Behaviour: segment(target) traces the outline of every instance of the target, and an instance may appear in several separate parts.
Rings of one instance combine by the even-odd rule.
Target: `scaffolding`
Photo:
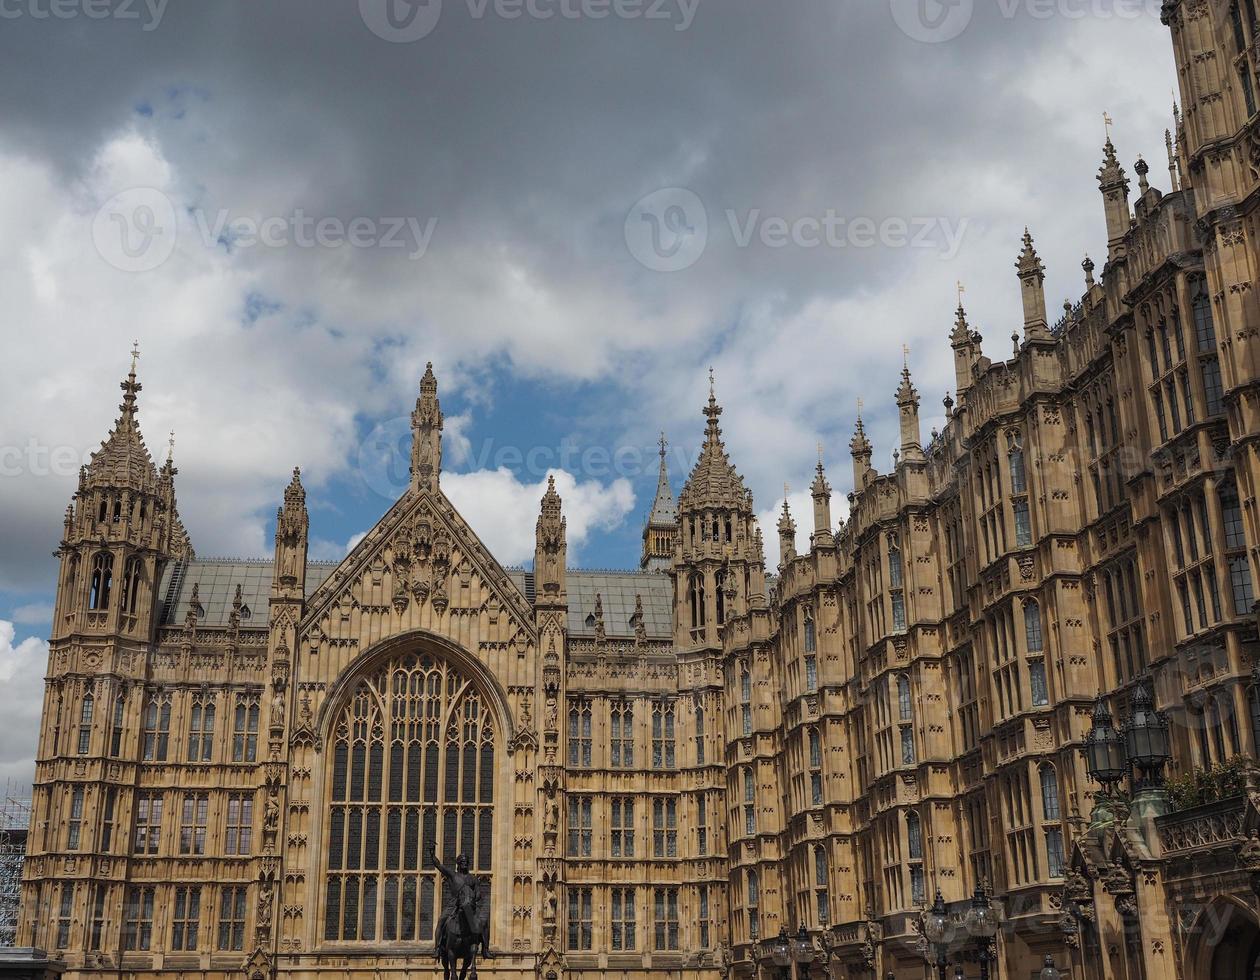
[[[21,886],[22,869],[26,851],[27,838],[31,815],[31,785],[6,781],[0,792],[0,947],[10,947],[15,945]]]

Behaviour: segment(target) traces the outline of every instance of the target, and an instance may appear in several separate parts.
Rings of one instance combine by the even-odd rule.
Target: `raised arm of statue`
[[[451,871],[441,863],[437,856],[435,845],[430,844],[429,851],[429,855],[433,863],[433,865],[446,880],[453,881],[453,876]]]

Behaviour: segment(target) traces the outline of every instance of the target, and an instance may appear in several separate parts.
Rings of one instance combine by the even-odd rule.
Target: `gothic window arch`
[[[716,615],[716,623],[719,627],[724,624],[726,617],[725,586],[727,579],[727,574],[725,570],[719,570],[715,575],[715,593]]]
[[[127,615],[135,615],[142,573],[142,559],[138,556],[133,556],[127,559],[124,569],[120,609]]]
[[[702,576],[698,573],[693,573],[689,578],[688,597],[692,630],[703,628],[706,624],[705,597],[705,590]]]
[[[437,870],[426,867],[426,852],[432,843],[447,862],[458,853],[467,855],[476,873],[489,874],[493,844],[496,725],[487,700],[452,664],[426,654],[402,653],[356,684],[331,722],[327,800],[327,886],[323,930],[325,940],[352,942],[401,941],[432,942],[440,905]]]
[[[94,557],[89,598],[89,610],[106,610],[109,606],[110,593],[112,585],[112,576],[113,556],[107,552],[100,552]]]
[[[1043,633],[1039,607],[1037,601],[1029,599],[1024,602],[1023,609],[1027,653],[1037,653],[1043,651]]]
[[[900,674],[896,678],[899,714],[900,721],[911,721],[913,717],[913,703],[910,683],[908,678],[905,674]]]
[[[81,705],[77,749],[78,754],[85,755],[89,752],[94,711],[94,695],[89,691],[84,695]]]

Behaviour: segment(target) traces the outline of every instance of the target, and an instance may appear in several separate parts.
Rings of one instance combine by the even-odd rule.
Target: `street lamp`
[[[989,963],[992,956],[991,947],[999,926],[997,910],[991,905],[982,883],[978,883],[964,921],[967,930],[976,941],[979,948],[980,980],[989,980]]]
[[[1124,778],[1129,769],[1125,754],[1124,740],[1114,727],[1110,710],[1105,698],[1100,694],[1094,708],[1092,726],[1085,737],[1083,747],[1088,778],[1103,787],[1091,816],[1094,827],[1106,826],[1115,821],[1113,806],[1119,801],[1113,798],[1115,788]]]
[[[1139,684],[1133,695],[1131,716],[1124,730],[1124,746],[1129,763],[1137,767],[1140,773],[1136,789],[1158,789],[1162,784],[1163,778],[1162,771],[1171,756],[1168,722],[1160,713],[1154,710],[1151,694],[1145,684]]]
[[[774,964],[781,968],[783,980],[790,980],[791,976],[792,954],[792,942],[789,936],[786,926],[782,926],[780,932],[771,945],[771,958]]]
[[[950,923],[942,894],[938,888],[933,906],[922,913],[922,931],[924,936],[931,945],[938,974],[938,980],[946,980],[948,942],[950,930]]]
[[[796,936],[791,945],[792,958],[798,966],[798,976],[807,978],[809,973],[809,964],[815,959],[815,951],[807,930],[802,923],[799,928]]]
[[[1053,957],[1047,953],[1044,963],[1044,966],[1039,975],[1039,980],[1060,980],[1060,973],[1055,967]]]

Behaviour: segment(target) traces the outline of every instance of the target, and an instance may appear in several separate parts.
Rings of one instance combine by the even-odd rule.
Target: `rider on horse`
[[[470,872],[470,860],[463,854],[457,856],[453,873],[438,860],[435,846],[430,843],[429,854],[434,866],[448,883],[446,905],[438,923],[435,946],[439,954],[444,947],[451,921],[462,912],[469,932],[478,934],[482,956],[488,960],[491,956],[488,932],[488,922],[481,920],[479,878]]]

